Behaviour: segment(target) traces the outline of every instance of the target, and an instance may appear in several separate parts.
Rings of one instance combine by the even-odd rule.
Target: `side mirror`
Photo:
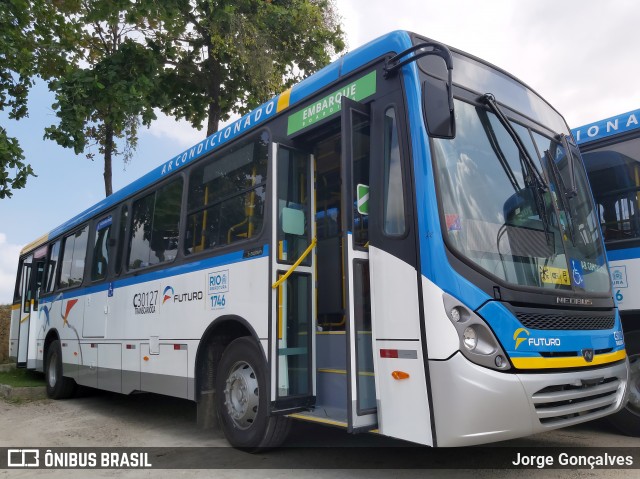
[[[423,83],[422,92],[422,101],[425,120],[429,135],[436,138],[453,139],[455,136],[455,118],[452,88],[451,69],[448,69],[445,60],[439,57],[430,57],[431,63],[440,62],[435,71],[442,71],[444,66],[447,70],[446,79],[428,73]]]

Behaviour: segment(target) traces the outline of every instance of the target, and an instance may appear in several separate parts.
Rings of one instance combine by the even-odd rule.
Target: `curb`
[[[13,387],[8,385],[0,384],[0,397],[3,397],[7,399],[30,399],[28,400],[42,399],[46,398],[46,386],[26,387]]]

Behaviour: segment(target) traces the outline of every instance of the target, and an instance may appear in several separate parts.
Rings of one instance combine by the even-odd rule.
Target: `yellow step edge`
[[[309,416],[301,413],[295,413],[293,414],[289,414],[288,417],[302,420],[311,422],[315,422],[325,424],[346,428],[349,425],[345,422],[325,418],[321,418],[313,416]]]

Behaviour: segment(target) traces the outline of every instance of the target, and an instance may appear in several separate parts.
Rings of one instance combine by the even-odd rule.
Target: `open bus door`
[[[368,109],[365,105],[342,97],[342,150],[341,159],[342,237],[343,269],[345,277],[345,308],[347,343],[347,406],[348,432],[355,432],[371,430],[377,426],[377,417],[375,379],[373,361],[370,280],[369,270],[368,199],[370,159],[370,121]]]
[[[32,319],[37,318],[38,302],[41,287],[44,276],[45,263],[47,250],[45,245],[33,254],[28,256],[22,263],[21,290],[20,319],[18,333],[17,366],[22,367],[35,368],[36,352],[36,348],[35,344],[36,338],[36,322]]]
[[[315,284],[316,280],[315,265],[315,207],[313,155],[282,145],[274,144],[273,157],[274,172],[273,176],[276,180],[273,199],[273,236],[271,258],[272,305],[271,324],[271,399],[274,411],[291,412],[308,408],[315,403],[315,320],[316,315]]]

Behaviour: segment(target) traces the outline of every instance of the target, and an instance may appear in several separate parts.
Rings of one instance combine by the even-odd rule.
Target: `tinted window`
[[[385,112],[384,129],[384,232],[388,235],[402,235],[405,231],[405,222],[404,199],[400,151],[398,139],[397,124],[395,111],[392,107]]]
[[[640,138],[636,138],[612,145],[601,147],[583,154],[598,212],[599,221],[602,229],[605,241],[610,242],[640,238]]]
[[[88,235],[88,227],[86,226],[73,234],[66,237],[64,241],[62,263],[59,284],[60,288],[65,288],[80,285],[83,280],[84,269]]]
[[[18,268],[18,273],[16,281],[16,283],[14,291],[14,297],[13,301],[16,302],[20,301],[22,297],[22,287],[21,283],[22,275],[23,268],[22,261],[21,261]]]
[[[162,187],[150,194],[134,202],[132,210],[132,228],[129,255],[129,269],[137,269],[173,260],[177,253],[179,230],[179,223],[182,193],[182,179],[178,179]]]
[[[221,156],[214,157],[191,171],[189,183],[188,212],[185,247],[185,254],[193,253],[254,237],[261,231],[264,215],[264,205],[266,197],[266,184],[268,157],[268,136],[264,132],[260,137],[249,140]]]
[[[118,234],[118,241],[116,246],[117,250],[116,257],[116,274],[120,274],[122,267],[122,263],[123,253],[125,248],[126,228],[128,221],[128,208],[125,204],[121,210],[120,222]]]
[[[91,277],[92,281],[100,280],[105,278],[107,274],[109,261],[109,244],[108,246],[112,225],[112,216],[109,216],[99,221],[96,226],[96,233],[93,251],[92,266],[92,273]]]
[[[47,276],[45,290],[48,293],[53,292],[55,285],[55,281],[56,275],[58,268],[60,248],[60,239],[53,244],[50,248],[47,270]]]

